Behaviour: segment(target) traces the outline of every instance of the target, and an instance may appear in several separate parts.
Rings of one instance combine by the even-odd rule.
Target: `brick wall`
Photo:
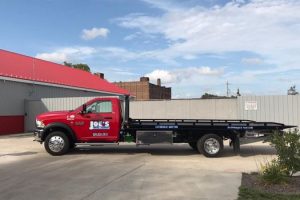
[[[164,86],[160,86],[160,81],[159,79],[158,85],[153,84],[149,82],[149,78],[145,77],[141,77],[140,81],[124,82],[117,82],[113,83],[120,87],[129,91],[131,95],[136,97],[134,98],[137,100],[141,100],[160,99],[171,99],[171,88],[166,87]]]

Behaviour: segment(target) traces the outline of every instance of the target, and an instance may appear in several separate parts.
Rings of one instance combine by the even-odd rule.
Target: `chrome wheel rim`
[[[52,136],[49,141],[49,144],[48,145],[50,150],[57,153],[58,152],[60,152],[64,147],[64,139],[62,137],[58,136]]]
[[[214,138],[210,138],[206,140],[205,140],[204,144],[204,148],[206,152],[210,154],[214,154],[218,153],[220,149],[220,145],[219,141]]]

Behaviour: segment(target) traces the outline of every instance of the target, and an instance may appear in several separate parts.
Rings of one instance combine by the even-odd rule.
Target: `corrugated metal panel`
[[[130,107],[130,117],[135,118],[183,118],[190,119],[195,118],[199,119],[201,118],[205,119],[209,118],[214,119],[246,119],[258,121],[273,121],[293,125],[300,125],[300,95],[292,96],[283,96],[243,96],[236,99],[190,100],[173,100],[151,101],[139,101],[131,102]],[[0,116],[20,116],[24,115],[24,99],[31,100],[37,100],[43,97],[43,102],[49,111],[58,110],[66,110],[74,109],[95,96],[108,96],[105,94],[88,92],[84,91],[61,88],[34,85],[0,80]],[[245,111],[245,101],[257,101],[258,110],[254,111]],[[72,101],[71,99],[64,97],[72,97]]]
[[[39,85],[35,85],[24,83],[9,81],[0,80],[0,98],[1,102],[0,107],[0,116],[13,115],[24,115],[24,99],[31,100],[39,100],[42,98],[53,98],[68,97],[103,96],[107,96],[107,94],[101,93],[82,91],[56,87],[43,86]],[[61,107],[54,108],[59,105],[54,99],[52,103],[52,108],[57,110]],[[62,101],[64,107],[68,107],[67,101]],[[61,101],[58,102],[61,103]],[[75,106],[70,106],[73,107]]]
[[[134,101],[130,103],[130,118],[135,118],[164,119],[162,118],[174,119],[178,118],[183,119],[237,119],[237,99],[212,99],[208,100],[198,99],[192,99],[190,100],[172,100],[150,101]]]
[[[287,124],[300,126],[300,121],[299,117],[300,109],[300,95],[291,96],[283,95],[276,95],[274,96],[248,96],[238,97],[238,103],[237,101],[238,109],[238,117],[242,119],[246,119],[258,121],[270,121]],[[257,102],[257,110],[245,110],[245,102],[252,101]]]
[[[29,88],[28,84],[17,84],[14,82],[0,80],[0,116],[7,116],[5,115],[11,116],[20,115],[24,115],[24,99],[29,97],[31,90],[29,90]]]
[[[48,111],[53,111],[68,110],[72,110],[80,106],[90,100],[94,98],[101,97],[108,97],[106,96],[102,96],[98,95],[100,96],[81,97],[71,97],[53,98],[43,98],[42,97],[41,102],[43,105],[47,110]]]

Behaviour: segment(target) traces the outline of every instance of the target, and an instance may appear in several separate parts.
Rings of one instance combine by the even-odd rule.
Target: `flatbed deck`
[[[289,128],[293,128],[296,126],[291,126],[273,122],[259,122],[248,120],[233,120],[211,119],[130,119],[127,128],[129,130],[198,130],[196,129],[203,130],[212,130],[219,131],[223,130],[225,131],[234,130],[238,131],[253,130],[266,131],[270,130],[272,131],[277,130],[281,130]]]

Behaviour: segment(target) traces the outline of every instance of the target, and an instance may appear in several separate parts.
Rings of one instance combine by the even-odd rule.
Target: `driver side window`
[[[93,103],[87,107],[87,113],[111,113],[112,111],[112,105],[111,101],[97,101]]]

